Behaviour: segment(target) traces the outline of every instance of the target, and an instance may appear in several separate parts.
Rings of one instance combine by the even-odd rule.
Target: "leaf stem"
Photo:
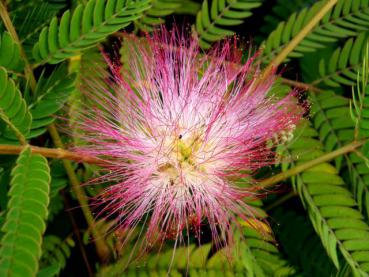
[[[336,150],[323,155],[315,159],[302,164],[296,166],[286,171],[280,173],[274,176],[264,180],[259,183],[259,188],[265,188],[273,185],[288,178],[296,175],[306,170],[325,162],[332,160],[337,157],[347,153],[353,151],[364,144],[368,139],[366,140],[354,141]]]
[[[270,205],[265,207],[264,210],[267,212],[279,206],[290,199],[298,195],[296,192],[292,191],[290,191],[290,192],[277,199],[276,201],[270,204]]]

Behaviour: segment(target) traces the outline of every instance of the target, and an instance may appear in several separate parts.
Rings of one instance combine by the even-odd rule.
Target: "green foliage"
[[[4,67],[9,70],[20,71],[23,69],[24,64],[21,58],[20,54],[20,50],[19,46],[15,43],[8,32],[4,32],[0,37],[0,66]]]
[[[196,17],[196,32],[198,33],[200,46],[205,49],[210,47],[212,42],[218,41],[227,36],[234,34],[234,31],[229,30],[229,26],[233,26],[242,24],[244,19],[252,15],[251,10],[261,5],[261,0],[213,0],[209,9],[208,0],[204,0],[201,10],[198,13]]]
[[[5,233],[1,240],[0,257],[0,276],[34,276],[38,269],[38,261],[41,255],[41,251],[42,235],[46,228],[45,222],[47,218],[48,211],[47,208],[49,201],[49,190],[50,176],[47,161],[44,157],[32,154],[30,148],[27,147],[20,155],[12,172],[11,186],[9,192],[10,199],[8,205],[5,222],[1,230]]]
[[[164,23],[163,17],[167,16],[171,14],[178,9],[181,5],[182,0],[151,0],[151,8],[147,10],[143,13],[142,17],[135,21],[135,28],[145,31],[153,31],[154,27]]]
[[[355,133],[354,135],[355,139],[363,139],[369,136],[369,90],[368,81],[369,73],[368,69],[369,55],[368,47],[366,53],[366,54],[360,74],[358,77],[357,93],[353,92],[353,101],[351,107],[351,116],[355,123]],[[360,207],[362,206],[366,208],[367,217],[369,217],[369,157],[368,142],[366,142],[362,148],[357,152],[349,155],[353,164],[349,164],[349,171],[356,197]]]
[[[72,249],[75,245],[75,243],[72,238],[67,237],[64,241],[57,236],[52,235],[48,235],[44,237],[42,248],[42,255],[40,261],[41,270],[37,276],[46,276],[50,277],[53,276],[58,276],[60,271],[66,266],[67,260],[70,257]],[[47,275],[45,271],[49,273]],[[51,270],[52,274],[49,274]]]
[[[45,132],[48,125],[54,122],[55,118],[53,115],[62,108],[65,102],[67,101],[70,94],[74,89],[74,84],[76,76],[75,74],[68,74],[66,66],[62,65],[53,71],[50,76],[46,77],[42,74],[39,79],[32,99],[30,100],[29,109],[32,115],[31,134],[27,137],[36,137]]]
[[[294,188],[298,193],[308,213],[315,230],[319,235],[326,250],[330,258],[338,269],[340,265],[337,250],[339,250],[356,275],[367,276],[369,269],[369,227],[365,222],[363,216],[357,208],[357,204],[350,191],[346,188],[343,180],[338,174],[337,169],[328,163],[323,163],[301,173],[294,178]],[[323,152],[323,147],[319,140],[316,139],[317,132],[306,123],[295,132],[296,140],[288,146],[288,150],[292,156],[296,158],[296,165],[303,163],[321,155]]]
[[[319,238],[315,233],[313,228],[306,217],[296,214],[295,212],[280,208],[273,212],[272,215],[273,220],[279,225],[275,227],[277,237],[281,243],[281,246],[288,257],[293,263],[301,268],[304,276],[335,276],[337,270],[334,265],[326,254]]]
[[[122,257],[110,256],[110,266],[97,259],[90,244],[87,249],[89,266],[101,276],[167,276],[225,276],[323,276],[369,276],[369,141],[364,146],[335,159],[332,163],[323,163],[302,172],[292,178],[291,182],[306,211],[291,212],[290,201],[280,209],[274,209],[285,199],[278,195],[273,198],[270,221],[261,208],[261,201],[257,201],[255,208],[263,218],[241,223],[243,229],[234,231],[236,246],[232,249],[215,249],[211,243],[194,244],[197,240],[191,235],[188,247],[180,246],[174,251],[171,242],[153,250],[144,257],[130,259],[135,252],[134,243],[141,245],[144,236],[135,234],[123,248],[121,243],[126,239],[112,223],[101,219],[88,228],[79,210],[81,206],[60,160],[50,161],[51,175],[45,159],[38,155],[33,155],[28,147],[20,155],[14,168],[16,156],[4,155],[0,161],[0,241],[0,276],[42,276],[76,275],[76,272],[62,272],[71,257],[78,263],[83,260],[73,247],[80,234],[86,244],[90,243],[95,231],[100,230],[101,238],[114,253],[122,252]],[[266,39],[261,46],[261,71],[309,23],[329,0],[278,0],[274,1],[252,0],[48,0],[4,1],[11,21],[7,20],[5,9],[1,10],[0,39],[0,144],[26,143],[52,148],[52,141],[46,130],[64,106],[71,129],[67,132],[74,133],[75,111],[84,108],[89,99],[83,93],[83,80],[98,79],[94,85],[96,89],[110,89],[106,81],[110,76],[99,48],[111,55],[121,43],[120,59],[127,68],[132,54],[119,35],[109,36],[128,26],[125,31],[140,34],[140,30],[150,32],[161,24],[175,22],[182,24],[182,16],[173,20],[171,14],[180,14],[190,21],[203,49],[235,32],[243,39],[257,33]],[[336,4],[300,43],[288,55],[287,60],[298,57],[280,74],[292,80],[278,78],[267,96],[282,97],[290,92],[289,84],[301,79],[314,87],[300,94],[309,98],[309,122],[305,122],[296,130],[293,140],[282,147],[287,154],[281,171],[299,165],[345,146],[355,140],[366,140],[369,136],[369,100],[368,75],[359,69],[368,70],[367,60],[361,65],[368,39],[369,17],[369,0],[338,0]],[[99,175],[98,165],[74,165],[68,168],[82,184]],[[86,187],[82,189],[88,198],[96,196],[101,187]],[[259,177],[266,178],[281,168],[262,168]],[[63,201],[68,201],[75,212],[67,214]],[[68,136],[61,134],[61,140],[67,145],[74,144]],[[251,181],[242,179],[234,183],[244,188]],[[274,227],[275,239],[266,221],[279,223]],[[347,86],[358,86],[352,98]],[[256,225],[261,232],[252,229],[250,225]],[[42,239],[47,223],[47,236]],[[209,234],[204,227],[205,239]],[[56,67],[48,64],[62,63]]]
[[[274,244],[273,238],[268,234],[261,235],[260,232],[246,225],[244,228],[243,238],[237,237],[238,242],[233,249],[222,249],[213,253],[213,248],[211,244],[206,244],[199,246],[193,244],[173,249],[162,251],[159,255],[153,254],[127,264],[131,253],[127,253],[127,256],[115,264],[104,268],[99,272],[98,276],[164,276],[169,270],[169,276],[210,276],[255,276],[259,277],[264,276],[296,276],[296,269],[289,265],[278,252],[277,248]]]
[[[352,86],[356,84],[357,74],[360,68],[367,43],[367,39],[368,37],[367,33],[361,33],[358,37],[354,39],[352,38],[348,39],[342,48],[338,47],[331,56],[321,59],[319,66],[319,72],[320,78],[313,81],[312,84],[315,85],[319,85],[321,83],[331,87],[338,87],[342,84]]]
[[[42,30],[38,40],[33,49],[33,56],[37,63],[59,63],[65,59],[79,54],[81,50],[94,46],[98,42],[103,40],[109,35],[127,26],[134,20],[138,19],[149,6],[150,2],[147,0],[140,1],[124,0],[90,0],[86,6],[78,5],[74,11],[67,10],[62,16],[60,21],[55,17],[51,20],[50,25]]]
[[[54,160],[50,167],[51,169],[51,176],[52,178],[50,186],[50,195],[49,214],[48,219],[49,221],[53,220],[54,217],[62,211],[63,211],[64,205],[63,199],[61,195],[60,196],[60,191],[68,186],[68,180],[65,171],[61,162],[62,161],[58,161]]]
[[[10,16],[15,27],[17,31],[18,36],[24,47],[27,54],[31,54],[32,48],[34,44],[37,40],[39,34],[43,28],[49,23],[53,16],[57,15],[62,9],[66,7],[68,1],[66,0],[57,1],[49,0],[31,0],[16,3],[13,0],[10,4]]]
[[[302,57],[303,53],[316,51],[317,49],[324,48],[329,43],[335,42],[341,38],[356,36],[361,32],[369,29],[369,15],[368,0],[338,0],[332,11],[326,14],[319,24],[304,39],[289,55],[290,58]],[[304,8],[302,11],[293,13],[288,20],[280,23],[275,30],[271,33],[263,44],[264,45],[263,62],[267,63],[273,59],[279,51],[293,39],[296,35],[316,14],[319,11],[326,1],[319,1],[310,8]]]
[[[369,60],[369,44],[367,44],[366,49],[366,53],[360,74],[357,75],[358,84],[357,89],[357,93],[353,92],[353,100],[351,110],[351,116],[355,123],[355,137],[361,139],[365,138],[369,136],[369,70],[368,66]]]
[[[354,137],[354,123],[350,118],[349,99],[336,95],[332,92],[327,91],[322,94],[316,94],[310,93],[313,105],[312,106],[312,110],[314,127],[318,130],[319,138],[323,144],[326,151],[332,151],[349,143]],[[343,158],[348,168],[351,179],[352,190],[359,206],[360,210],[366,211],[366,214],[369,215],[369,189],[367,181],[369,177],[369,169],[363,160],[359,157],[357,153],[351,153],[343,157],[339,157],[336,161],[337,168],[340,169]]]
[[[279,23],[289,17],[293,12],[298,12],[304,8],[307,8],[314,4],[317,0],[277,0],[275,4],[272,6],[272,10],[270,14],[267,14],[264,18],[264,23],[260,30],[263,34],[268,34],[276,28]]]
[[[8,125],[2,132],[2,136],[8,138],[13,139],[17,137],[24,140],[24,136],[29,133],[32,117],[29,111],[25,101],[22,96],[20,92],[12,79],[8,78],[6,69],[0,66],[0,118]]]

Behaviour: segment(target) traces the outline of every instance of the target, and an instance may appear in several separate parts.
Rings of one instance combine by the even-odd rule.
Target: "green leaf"
[[[29,109],[32,116],[31,133],[26,137],[31,138],[39,135],[46,131],[47,125],[51,124],[56,118],[52,116],[61,109],[66,101],[67,101],[70,94],[74,89],[74,85],[76,77],[76,74],[68,74],[66,66],[62,65],[53,71],[50,76],[46,77],[42,74],[37,83],[37,84],[32,101],[29,105]]]
[[[145,31],[152,31],[154,28],[156,26],[164,23],[165,21],[163,17],[167,16],[175,12],[182,4],[182,0],[151,0],[151,5],[150,9],[146,10],[140,18],[134,22],[136,28]]]
[[[296,214],[296,212],[284,208],[280,208],[271,213],[271,215],[276,223],[275,231],[276,235],[280,242],[280,245],[290,260],[301,268],[305,276],[334,276],[337,272],[337,270],[327,255],[319,238],[314,232],[313,226],[309,222],[307,217]]]
[[[241,24],[244,19],[252,15],[251,10],[261,5],[262,1],[260,0],[213,0],[211,3],[209,12],[209,7],[208,0],[204,0],[201,10],[197,13],[196,20],[196,32],[198,33],[200,46],[203,48],[209,48],[212,42],[220,40],[229,35],[233,35],[234,32],[228,29],[227,27]]]
[[[338,257],[338,249],[357,276],[367,276],[369,271],[364,262],[357,258],[356,254],[359,250],[355,247],[356,243],[361,243],[362,247],[360,251],[365,250],[369,250],[369,235],[369,228],[360,212],[356,209],[357,205],[352,195],[349,190],[345,188],[345,184],[334,167],[327,163],[324,163],[309,169],[293,178],[294,189],[299,195],[308,213],[315,230],[318,234],[327,253],[337,268],[341,267]],[[296,162],[291,164],[298,165],[307,161],[311,160],[315,151],[317,156],[321,155],[323,146],[316,138],[317,134],[306,122],[296,130],[295,134],[296,140],[287,147],[288,151],[292,157],[296,157]],[[341,231],[347,229],[354,229],[358,232],[364,232],[366,235],[364,240],[356,238],[353,231],[348,235],[342,235]],[[303,141],[315,139],[315,148],[309,148],[309,155],[304,154],[307,151]],[[330,220],[347,220],[347,224],[343,226],[339,225],[333,225]],[[350,220],[355,219],[360,223],[350,227]],[[315,190],[316,186],[325,186],[326,190]],[[333,192],[335,197],[331,197]]]
[[[18,71],[18,72],[23,70],[24,64],[20,54],[20,49],[19,45],[15,43],[8,32],[4,32],[0,37],[0,66],[4,67],[8,70]]]
[[[311,100],[312,104],[311,108],[313,116],[313,122],[314,126],[318,132],[320,141],[322,142],[326,151],[332,151],[349,143],[355,138],[355,125],[350,116],[349,100],[330,91],[326,91],[323,93],[310,93]],[[369,168],[365,165],[365,161],[360,158],[357,153],[351,153],[336,159],[336,165],[339,170],[342,166],[342,162],[345,161],[351,180],[352,188],[353,193],[360,210],[365,212],[369,217],[369,187],[367,181],[369,177]]]
[[[38,277],[43,276],[58,276],[60,271],[65,267],[68,259],[71,255],[71,251],[75,244],[72,238],[67,237],[64,241],[57,236],[53,235],[46,235],[43,241],[42,250],[42,254],[40,262],[41,267],[41,271],[44,271],[44,272],[39,272]],[[48,271],[50,273],[46,275]],[[46,274],[45,270],[47,270]]]
[[[7,72],[4,67],[0,67],[0,118],[6,123],[8,127],[3,131],[3,136],[9,139],[14,139],[17,137],[20,141],[24,142],[25,140],[24,136],[25,136],[29,133],[32,117],[29,111],[25,101],[22,96],[20,92],[15,85],[14,81],[8,78]]]
[[[90,0],[86,6],[78,5],[73,13],[68,10],[63,14],[59,23],[57,23],[57,19],[53,19],[48,27],[43,28],[38,40],[33,49],[33,56],[37,63],[42,64],[47,62],[54,64],[79,54],[83,50],[93,46],[98,42],[103,40],[109,35],[127,26],[133,21],[141,17],[142,13],[151,6],[149,0],[134,1],[134,0],[121,1],[115,0]]]
[[[189,276],[227,276],[266,276],[296,276],[297,270],[287,262],[279,252],[272,236],[269,232],[269,227],[260,218],[247,221],[240,220],[239,225],[240,229],[234,229],[235,244],[227,249],[218,249],[213,253],[215,249],[210,243],[203,244],[199,246],[192,244],[179,247],[175,249],[171,249],[164,250],[159,253],[150,253],[145,259],[144,265],[138,260],[132,259],[132,253],[126,252],[124,257],[116,263],[102,268],[99,272],[97,276],[129,276],[134,273],[137,276],[158,276],[167,275],[168,269],[170,269],[169,276],[185,276],[187,271]],[[262,202],[259,200],[249,204],[259,211],[258,214],[265,214],[261,209]],[[259,227],[265,231],[262,234],[254,228]]]
[[[360,69],[363,56],[365,52],[365,48],[367,44],[367,40],[368,36],[367,33],[362,33],[355,39],[352,38],[348,39],[342,48],[337,48],[335,52],[331,56],[321,59],[319,69],[319,77],[312,81],[312,85],[318,86],[322,83],[328,86],[333,87],[338,87],[341,85],[347,85],[352,86],[356,84],[358,71]]]
[[[331,43],[336,41],[341,38],[357,36],[364,31],[369,30],[369,9],[367,1],[347,0],[339,0],[333,8],[331,12],[327,13],[319,23],[289,55],[288,58],[301,57],[303,53],[312,52],[322,48],[326,47],[327,43]],[[321,8],[327,1],[318,1],[312,6],[290,16],[288,20],[280,23],[276,28],[262,44],[264,50],[261,60],[265,63],[270,62],[295,36]]]
[[[9,11],[12,22],[16,30],[23,47],[28,57],[32,55],[32,47],[37,41],[39,34],[44,27],[48,25],[51,19],[55,16],[64,8],[68,5],[68,1],[64,0],[31,0],[27,1],[9,1],[8,11]]]
[[[301,11],[303,8],[310,7],[317,1],[315,0],[294,0],[292,6],[290,0],[277,0],[273,6],[271,12],[264,16],[264,22],[261,28],[260,27],[261,32],[267,35],[273,31],[276,28],[280,21],[282,21],[289,17],[292,13]]]
[[[0,255],[0,276],[34,276],[38,270],[38,261],[41,255],[42,234],[44,233],[46,227],[45,223],[48,213],[47,208],[49,201],[49,194],[50,172],[47,161],[43,156],[31,154],[31,150],[28,146],[20,155],[12,172],[12,178],[9,193],[10,199],[8,203],[7,212],[5,222],[2,228],[4,235],[1,240]]]

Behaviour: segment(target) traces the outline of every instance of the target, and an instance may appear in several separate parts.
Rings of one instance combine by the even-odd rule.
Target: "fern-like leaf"
[[[331,259],[338,269],[340,265],[337,250],[338,248],[356,275],[367,276],[369,272],[369,227],[365,222],[363,216],[357,208],[357,203],[348,189],[347,190],[343,180],[338,174],[337,169],[328,163],[324,163],[307,170],[293,179],[294,183],[294,188],[298,193],[308,213],[315,230],[321,238],[322,243]],[[288,146],[288,150],[295,160],[297,165],[310,160],[323,154],[323,147],[319,140],[316,139],[318,133],[306,123],[297,130],[295,134],[297,138],[292,144]]]
[[[369,29],[369,9],[368,0],[338,0],[332,11],[326,14],[321,21],[289,55],[290,58],[303,56],[303,53],[316,51],[317,49],[325,47],[326,44],[334,42],[341,38],[356,36],[361,32]],[[322,7],[326,1],[319,1],[310,8],[304,8],[301,12],[292,14],[287,21],[281,22],[273,32],[269,36],[263,44],[264,52],[262,61],[266,63],[270,62],[293,38]]]
[[[142,15],[142,12],[149,8],[150,0],[135,1],[131,0],[90,0],[86,6],[78,5],[74,11],[67,10],[62,16],[60,22],[54,16],[49,26],[43,29],[36,44],[33,49],[33,56],[37,63],[58,63],[77,54],[84,49],[94,46],[98,42],[103,40],[109,35],[125,27]]]
[[[8,32],[4,32],[0,37],[0,66],[2,66],[8,69],[9,70],[18,71],[22,71],[24,66],[24,63],[20,55],[20,50],[19,45],[15,43]]]
[[[41,251],[42,235],[46,228],[45,222],[48,214],[49,192],[50,175],[47,160],[43,157],[39,155],[33,155],[28,146],[20,155],[12,172],[11,187],[9,191],[10,201],[9,199],[6,217],[2,230],[5,233],[1,240],[0,257],[0,276],[34,276],[38,270],[38,261],[41,255]]]
[[[52,74],[47,78],[42,74],[38,81],[32,101],[29,105],[29,109],[32,115],[31,133],[28,136],[28,138],[36,137],[45,132],[47,125],[51,124],[56,119],[52,115],[61,109],[71,93],[74,89],[74,83],[76,78],[76,74],[68,74],[66,66],[63,65],[52,72]]]
[[[321,59],[319,66],[319,78],[313,81],[312,85],[318,86],[319,84],[323,83],[328,86],[333,87],[338,87],[341,85],[347,85],[352,86],[356,84],[357,76],[359,68],[360,69],[363,56],[365,52],[365,48],[367,44],[367,40],[368,36],[366,33],[361,33],[355,40],[352,38],[348,39],[342,48],[337,48],[331,56],[326,58]]]
[[[270,233],[269,226],[258,219],[254,219],[247,222],[241,220],[242,230],[242,236],[239,232],[235,232],[235,243],[232,247],[234,258],[231,262],[228,256],[230,249],[221,249],[212,254],[212,244],[205,244],[200,246],[192,245],[164,251],[158,255],[154,254],[144,258],[146,261],[144,266],[138,261],[131,262],[127,269],[126,266],[128,261],[131,257],[129,253],[115,264],[105,267],[100,271],[98,276],[141,276],[150,275],[165,276],[169,268],[171,270],[169,276],[255,276],[260,277],[265,276],[295,276],[298,271],[285,260],[279,252]],[[267,216],[261,209],[262,201],[253,201],[252,204],[262,218]],[[262,234],[257,230],[263,230]]]
[[[7,138],[13,139],[16,137],[21,141],[25,141],[25,136],[29,133],[32,117],[29,111],[25,101],[16,86],[12,79],[9,79],[7,72],[4,67],[0,67],[0,118],[7,124],[7,128],[3,131],[3,136]]]
[[[162,18],[171,14],[178,9],[181,5],[182,0],[152,0],[152,4],[150,9],[149,9],[143,13],[142,17],[135,21],[135,28],[145,31],[152,31],[155,26],[162,24],[166,21]]]
[[[353,140],[354,136],[354,130],[355,124],[350,118],[349,100],[343,97],[337,95],[330,91],[326,91],[323,93],[317,94],[311,93],[313,121],[314,126],[318,132],[320,141],[322,142],[326,151],[332,151],[347,144]],[[352,190],[360,209],[367,212],[366,213],[369,217],[369,188],[368,184],[369,176],[369,168],[366,166],[364,161],[355,153],[351,153],[337,159],[336,160],[336,164],[338,168],[341,168],[342,159],[345,161],[351,178]]]
[[[209,48],[212,42],[220,40],[226,36],[235,34],[233,31],[229,30],[229,26],[233,26],[242,24],[244,19],[252,15],[251,10],[261,5],[261,0],[212,0],[211,5],[209,10],[208,0],[203,1],[202,8],[198,13],[196,17],[196,32],[198,33],[200,46],[205,49]]]
[[[67,4],[66,0],[61,1],[45,0],[31,0],[27,1],[11,1],[9,5],[10,17],[12,18],[12,22],[16,30],[23,47],[28,55],[31,55],[33,45],[36,43],[39,34],[43,28],[48,25],[53,16],[55,16],[59,13],[61,9],[65,8]]]
[[[276,234],[281,244],[280,244],[283,249],[287,253],[289,260],[300,267],[304,273],[304,276],[334,276],[337,272],[337,270],[325,252],[325,251],[318,236],[314,232],[313,228],[306,217],[296,214],[295,212],[280,208],[271,214],[272,218],[279,224],[276,228]]]
[[[64,202],[62,196],[60,195],[60,191],[66,187],[67,187],[68,183],[68,181],[65,170],[60,160],[53,160],[51,166],[50,164],[51,170],[51,174],[52,178],[50,186],[50,197],[49,212],[48,221],[52,221],[55,216],[62,211],[63,211],[64,206]]]
[[[289,17],[292,13],[301,11],[302,9],[311,7],[317,0],[294,0],[292,5],[290,0],[277,0],[275,4],[273,5],[271,13],[266,15],[264,18],[264,24],[260,29],[262,33],[267,34],[271,32],[276,28],[279,23]]]
[[[46,270],[44,269],[50,270],[50,266],[56,266],[53,271],[53,274],[47,276],[58,276],[60,271],[65,267],[68,259],[71,255],[71,251],[75,244],[74,239],[67,237],[64,241],[57,236],[51,235],[46,235],[43,241],[42,250],[42,255],[40,261],[41,270]],[[37,275],[40,276],[40,274]]]

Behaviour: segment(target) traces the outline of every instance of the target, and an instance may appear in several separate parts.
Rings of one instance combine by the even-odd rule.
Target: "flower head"
[[[76,128],[80,130],[79,134],[81,145],[76,147],[80,153],[101,158],[109,172],[94,181],[107,181],[112,183],[99,197],[100,204],[104,205],[102,209],[113,214],[122,228],[131,228],[142,222],[147,228],[146,235],[148,241],[171,237],[183,241],[183,233],[196,232],[199,236],[202,224],[208,224],[216,244],[223,244],[232,240],[231,224],[239,218],[246,220],[255,216],[253,211],[244,200],[256,198],[255,188],[238,188],[233,181],[274,162],[273,153],[267,142],[280,133],[291,129],[301,117],[301,112],[292,96],[281,99],[267,96],[276,76],[267,76],[263,82],[256,81],[260,73],[252,58],[242,65],[240,52],[233,43],[226,41],[206,55],[200,53],[197,40],[186,38],[175,31],[169,32],[163,29],[144,39],[126,35],[124,42],[130,49],[128,63],[123,67],[109,61],[112,77],[107,87],[93,85],[92,80],[87,93],[91,102],[79,113]]]

